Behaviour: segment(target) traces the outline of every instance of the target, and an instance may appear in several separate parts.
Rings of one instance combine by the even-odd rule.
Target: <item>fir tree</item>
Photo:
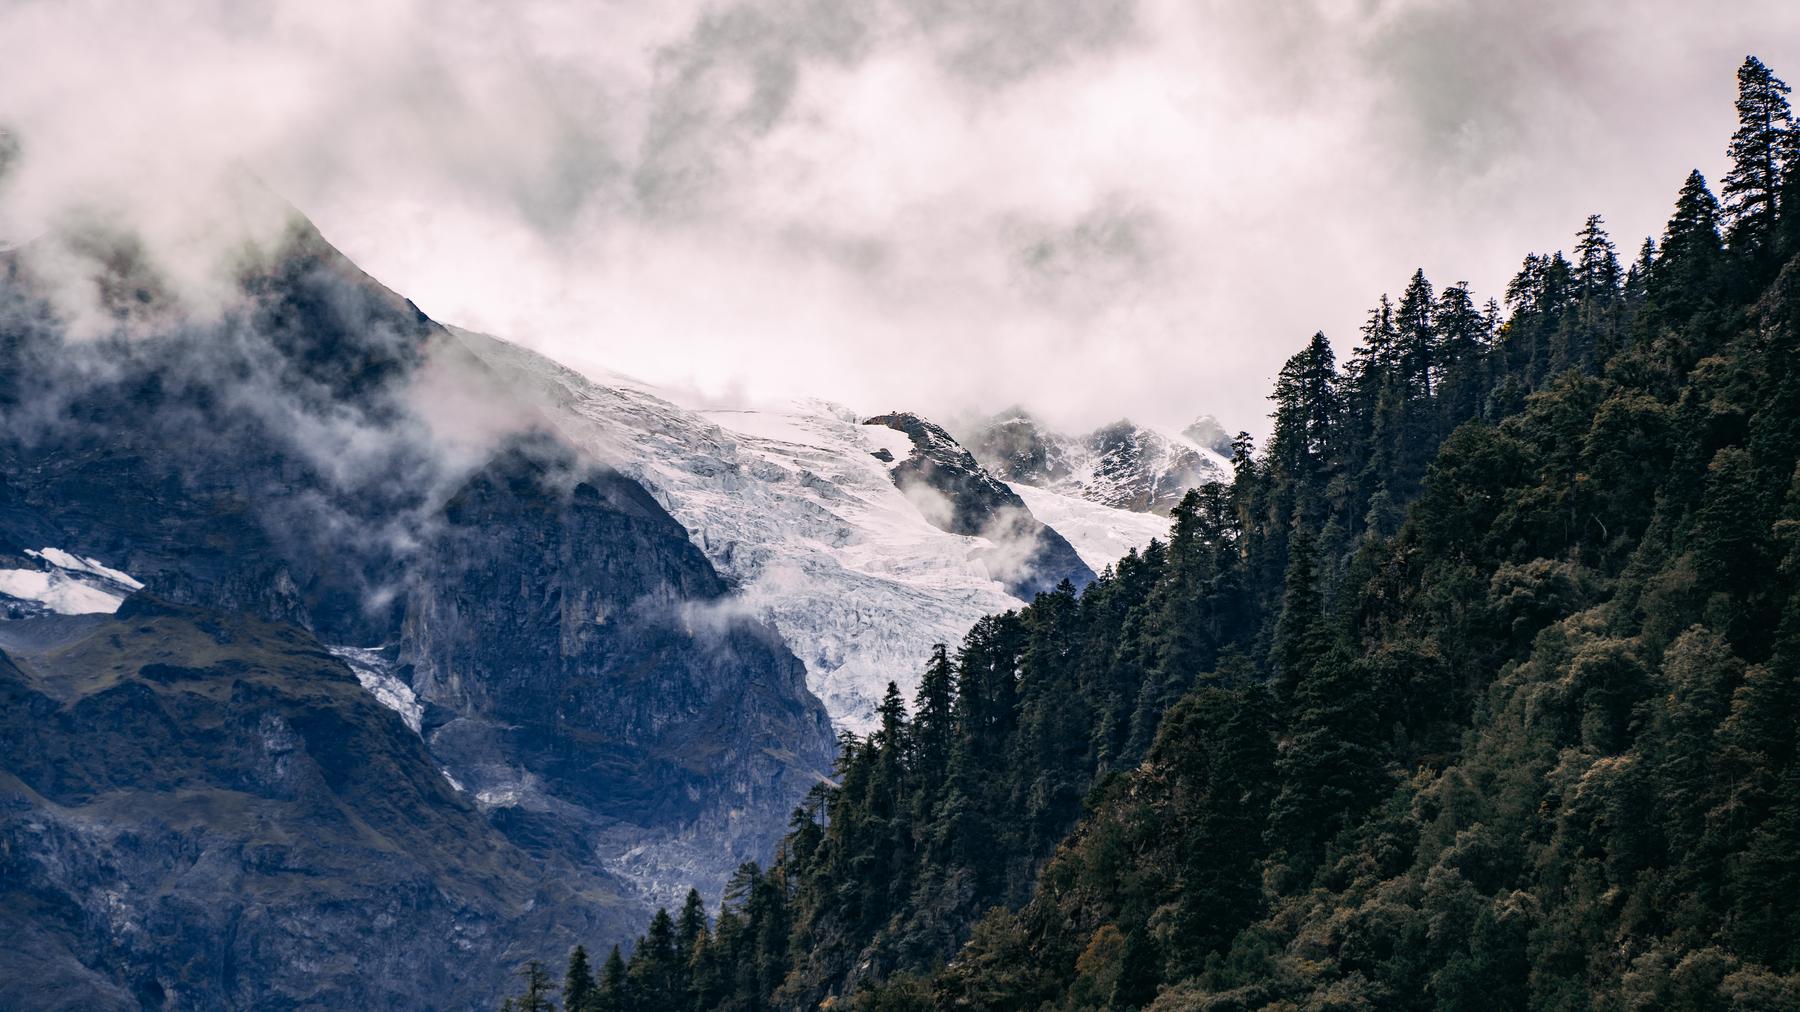
[[[913,748],[917,775],[925,790],[934,792],[942,787],[947,774],[952,737],[952,671],[945,644],[935,644],[924,672],[916,698],[913,728]]]
[[[596,986],[585,947],[577,945],[569,957],[562,993],[562,1005],[565,1012],[586,1012],[595,996]]]
[[[525,983],[525,991],[513,1000],[513,1012],[554,1012],[554,1002],[551,996],[551,978],[541,962],[532,960],[519,970],[519,975]]]
[[[1437,353],[1437,333],[1433,323],[1434,294],[1432,286],[1421,269],[1415,271],[1402,294],[1394,318],[1395,322],[1399,376],[1408,397],[1428,397],[1432,395]]]
[[[1738,125],[1727,150],[1733,166],[1723,180],[1722,191],[1726,234],[1732,249],[1760,259],[1769,250],[1779,210],[1785,165],[1792,159],[1796,145],[1788,98],[1789,86],[1778,78],[1757,58],[1748,55],[1737,73],[1738,91],[1736,106]]]
[[[627,967],[618,945],[613,945],[603,967],[591,1004],[596,1012],[625,1012],[630,1006]]]
[[[1619,296],[1622,277],[1616,249],[1605,229],[1602,216],[1596,214],[1588,216],[1578,237],[1576,255],[1577,296],[1583,304],[1597,303],[1606,304]]]
[[[680,966],[688,966],[692,961],[696,950],[708,932],[708,920],[703,901],[697,889],[690,889],[676,923],[676,944],[675,959]]]
[[[1715,297],[1719,276],[1722,245],[1719,230],[1719,206],[1699,171],[1695,170],[1689,174],[1680,191],[1674,212],[1665,229],[1650,285],[1651,294],[1663,311],[1675,322],[1684,322]]]

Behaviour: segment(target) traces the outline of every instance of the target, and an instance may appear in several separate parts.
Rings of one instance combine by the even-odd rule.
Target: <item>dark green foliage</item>
[[[571,953],[566,970],[562,994],[563,1009],[573,1012],[584,1012],[594,1002],[596,995],[596,985],[585,947],[578,945]]]
[[[552,996],[552,986],[550,974],[538,960],[531,960],[520,969],[519,976],[524,984],[523,994],[506,999],[504,1007],[512,1012],[554,1012],[556,1004]]]
[[[626,966],[618,946],[614,945],[603,968],[602,976],[592,1002],[595,1012],[622,1012],[630,1006],[626,977]]]
[[[1666,234],[1624,274],[1597,215],[1579,233],[1575,257],[1531,255],[1508,290],[1509,318],[1478,310],[1462,285],[1438,291],[1415,272],[1397,306],[1383,297],[1342,374],[1322,335],[1288,361],[1275,387],[1272,438],[1260,456],[1239,436],[1232,483],[1194,490],[1174,512],[1170,539],[1127,557],[1081,595],[1066,586],[975,627],[957,652],[934,651],[912,715],[891,688],[875,734],[845,737],[835,782],[809,795],[772,866],[742,871],[717,920],[658,994],[692,1009],[1263,1009],[1774,1009],[1800,1001],[1800,471],[1800,260],[1759,266],[1744,247],[1790,227],[1769,179],[1794,176],[1790,140],[1749,137],[1729,184],[1731,247],[1721,241],[1719,207],[1696,172],[1683,188]],[[662,958],[656,923],[633,957],[633,989]],[[1750,74],[1765,104],[1786,87]]]
[[[1728,151],[1734,165],[1725,178],[1722,190],[1731,246],[1754,261],[1766,259],[1773,245],[1783,188],[1784,167],[1795,151],[1794,129],[1788,100],[1789,86],[1778,78],[1758,59],[1749,55],[1739,69],[1736,108],[1739,124],[1731,139]]]

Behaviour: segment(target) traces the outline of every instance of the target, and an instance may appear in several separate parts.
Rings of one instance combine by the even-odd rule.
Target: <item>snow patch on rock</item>
[[[329,651],[345,662],[357,678],[360,684],[383,705],[395,711],[415,734],[420,733],[422,727],[423,707],[410,686],[393,673],[391,663],[384,657],[379,649],[342,646],[329,646]]]
[[[33,614],[52,613],[69,615],[114,613],[131,593],[143,588],[143,584],[122,571],[108,567],[97,560],[52,547],[24,551],[25,560],[36,562],[38,568],[0,568],[0,595],[13,599],[12,610]]]

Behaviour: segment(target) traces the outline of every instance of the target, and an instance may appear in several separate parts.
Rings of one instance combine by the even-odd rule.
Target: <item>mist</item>
[[[1604,5],[1458,0],[1293,0],[1264,4],[1046,0],[676,3],[282,2],[189,4],[179,17],[140,3],[17,3],[0,10],[0,121],[19,147],[0,184],[0,245],[24,242],[81,214],[138,232],[164,275],[204,296],[223,252],[271,225],[224,199],[229,180],[251,174],[301,209],[358,264],[436,318],[517,341],[580,369],[622,371],[714,403],[755,404],[810,394],[871,414],[900,408],[948,418],[1020,404],[1060,425],[1085,428],[1121,417],[1177,429],[1201,413],[1261,433],[1273,372],[1316,329],[1347,351],[1367,308],[1421,266],[1438,286],[1467,280],[1479,300],[1498,295],[1525,252],[1566,248],[1587,213],[1604,214],[1623,252],[1660,230],[1686,171],[1722,172],[1737,62],[1754,51],[1779,73],[1800,74],[1800,9],[1771,0],[1708,8],[1666,0]]]

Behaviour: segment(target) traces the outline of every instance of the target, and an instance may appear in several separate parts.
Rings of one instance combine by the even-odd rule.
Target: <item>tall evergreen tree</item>
[[[1398,361],[1400,378],[1408,397],[1430,397],[1433,393],[1437,354],[1437,332],[1433,322],[1434,291],[1421,269],[1417,269],[1401,295],[1395,316]]]
[[[562,993],[562,1004],[565,1012],[586,1012],[595,996],[596,984],[585,947],[577,945],[571,953],[568,962]]]
[[[603,967],[591,1004],[595,1012],[626,1012],[630,1006],[627,967],[618,945],[613,945]]]
[[[1675,209],[1665,229],[1656,264],[1651,276],[1651,293],[1662,310],[1675,322],[1684,322],[1717,294],[1722,246],[1719,228],[1719,206],[1701,173],[1695,169],[1687,177],[1678,195]]]
[[[676,922],[676,963],[685,966],[691,962],[695,952],[708,931],[708,920],[703,901],[697,889],[690,888]]]
[[[1728,152],[1733,164],[1721,187],[1727,238],[1732,249],[1758,259],[1769,253],[1779,211],[1784,170],[1795,151],[1795,132],[1788,100],[1789,87],[1754,56],[1747,56],[1737,73],[1738,93],[1736,104],[1738,126],[1731,139]]]
[[[1322,493],[1327,479],[1326,467],[1339,413],[1338,386],[1334,352],[1323,333],[1316,333],[1303,350],[1287,360],[1276,380],[1274,422],[1269,451],[1274,464],[1310,499]]]
[[[524,993],[513,999],[512,1009],[516,1012],[554,1012],[554,1004],[550,974],[539,960],[531,960],[518,972],[525,985]]]
[[[1584,304],[1595,302],[1606,304],[1619,296],[1622,276],[1616,249],[1604,227],[1604,222],[1600,214],[1589,215],[1580,231],[1575,251],[1576,259],[1577,296]]]
[[[927,664],[916,698],[913,728],[913,747],[917,777],[925,790],[935,792],[941,788],[947,775],[953,735],[952,696],[953,681],[952,670],[945,644],[935,644]]]

